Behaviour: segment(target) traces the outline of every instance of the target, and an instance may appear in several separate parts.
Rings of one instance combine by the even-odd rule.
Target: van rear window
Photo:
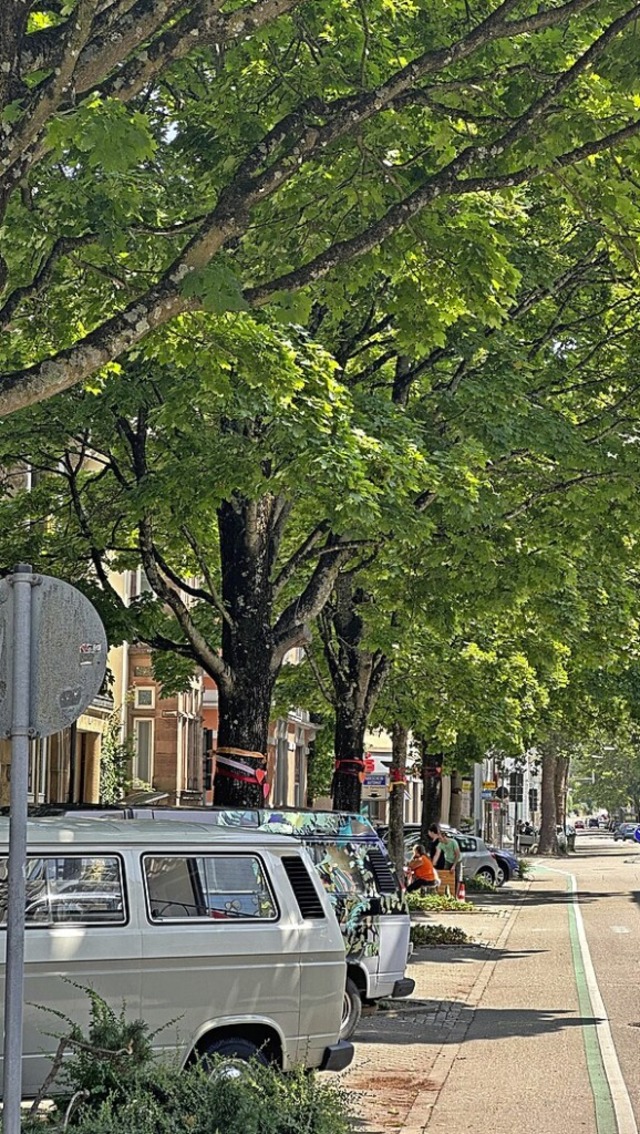
[[[157,922],[191,919],[224,920],[275,920],[279,914],[260,861],[251,855],[226,855],[150,855],[143,858],[148,913],[151,920]]]
[[[46,925],[68,923],[85,925],[125,923],[126,914],[120,861],[118,857],[74,855],[60,856],[28,857],[26,871],[26,925]],[[8,860],[4,858],[0,860],[0,925],[6,924],[8,888]]]

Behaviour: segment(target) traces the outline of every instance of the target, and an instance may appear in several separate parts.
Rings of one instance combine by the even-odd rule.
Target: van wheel
[[[347,976],[343,1000],[343,1004],[342,1021],[340,1031],[340,1039],[349,1039],[357,1027],[362,1013],[362,1003],[359,991],[354,981]]]
[[[239,1078],[247,1073],[247,1064],[254,1061],[263,1066],[269,1066],[269,1061],[264,1051],[260,1049],[252,1042],[242,1037],[227,1036],[212,1041],[203,1052],[202,1061],[213,1079],[222,1078]]]

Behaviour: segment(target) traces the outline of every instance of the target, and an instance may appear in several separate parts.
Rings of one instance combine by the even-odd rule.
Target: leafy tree
[[[275,680],[287,652],[306,641],[309,621],[322,610],[342,566],[362,552],[400,513],[403,495],[413,495],[424,464],[411,438],[410,423],[366,410],[336,378],[333,359],[301,333],[269,328],[245,314],[215,318],[196,313],[177,321],[172,332],[150,339],[144,353],[102,388],[70,394],[6,423],[0,441],[5,467],[25,459],[42,476],[34,491],[11,496],[4,503],[5,539],[1,552],[9,565],[19,553],[84,585],[104,614],[114,641],[135,637],[172,656],[157,660],[156,671],[166,689],[179,687],[196,663],[217,682],[220,711],[215,798],[222,803],[258,803],[262,798],[263,767]],[[111,580],[111,571],[137,567],[141,563],[152,591],[127,608]],[[393,466],[394,480],[386,487],[383,470]]]
[[[426,307],[447,304],[446,286],[432,271],[434,262],[465,254],[468,273],[498,257],[484,201],[494,192],[527,208],[527,186],[555,187],[593,216],[606,212],[616,239],[630,254],[637,209],[634,168],[637,157],[637,7],[628,0],[569,0],[531,12],[521,0],[504,0],[475,14],[466,3],[371,0],[248,0],[233,7],[190,0],[38,3],[4,0],[0,22],[4,64],[0,79],[0,235],[2,260],[0,409],[4,415],[103,373],[157,328],[198,307],[217,313],[268,305],[284,319],[304,324],[315,302],[348,310],[352,292],[404,264],[410,275],[415,260]],[[487,308],[501,306],[487,274]]]

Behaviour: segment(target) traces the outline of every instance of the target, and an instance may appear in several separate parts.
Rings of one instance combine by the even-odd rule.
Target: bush
[[[427,894],[421,895],[416,892],[412,892],[406,895],[409,909],[418,912],[444,911],[453,912],[473,912],[474,907],[471,903],[459,900],[448,895]]]
[[[185,1070],[153,1060],[152,1035],[143,1020],[127,1021],[124,1006],[118,1014],[92,990],[85,989],[91,1001],[90,1021],[86,1036],[68,1020],[69,1033],[60,1040],[59,1057],[64,1049],[75,1052],[59,1069],[60,1059],[55,1060],[65,1092],[57,1098],[54,1110],[28,1119],[23,1128],[33,1134],[42,1134],[43,1125],[56,1134],[72,1129],[78,1134],[348,1134],[351,1126],[345,1097],[338,1087],[320,1081],[300,1068],[284,1076],[278,1069],[253,1062],[246,1065],[246,1072],[236,1077],[212,1074],[223,1059],[212,1059],[210,1068],[198,1063]]]
[[[497,893],[497,888],[495,883],[484,877],[477,876],[465,880],[466,890],[472,892]]]
[[[441,925],[416,923],[411,926],[411,941],[415,947],[439,945],[458,945],[470,943],[472,939],[459,926],[446,927]]]
[[[529,876],[533,868],[533,864],[527,858],[518,858],[518,869],[520,878],[525,879]]]
[[[184,1072],[159,1066],[140,1078],[135,1088],[126,1100],[110,1098],[95,1107],[88,1103],[84,1104],[73,1124],[74,1134],[301,1134],[348,1134],[349,1126],[345,1101],[339,1088],[322,1083],[300,1070],[285,1076],[276,1070],[256,1063],[248,1065],[246,1074],[233,1078],[223,1076],[212,1077],[201,1067],[194,1067]]]

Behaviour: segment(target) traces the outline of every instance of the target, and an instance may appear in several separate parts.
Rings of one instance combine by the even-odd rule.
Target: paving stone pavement
[[[420,920],[433,924],[462,927],[473,940],[471,945],[426,947],[415,951],[406,973],[416,981],[414,993],[407,1000],[388,1001],[383,1009],[363,1018],[355,1035],[355,1057],[351,1067],[340,1076],[341,1087],[348,1093],[354,1118],[354,1129],[365,1134],[385,1134],[400,1130],[405,1134],[423,1134],[434,1104],[451,1068],[457,1044],[462,1041],[473,1017],[473,1013],[496,963],[501,957],[521,899],[530,887],[528,883],[512,884],[497,896],[479,896],[474,914],[436,913]]]

